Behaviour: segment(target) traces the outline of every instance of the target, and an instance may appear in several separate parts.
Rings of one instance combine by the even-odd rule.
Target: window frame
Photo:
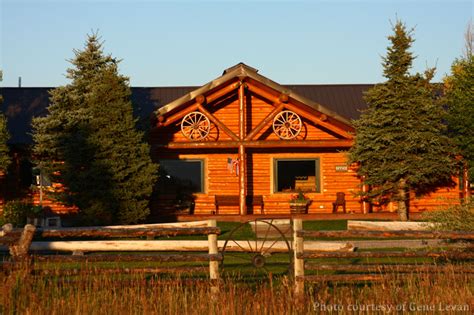
[[[273,185],[272,194],[276,194],[295,193],[297,191],[278,191],[278,162],[283,161],[314,161],[315,165],[315,180],[316,190],[313,192],[306,192],[309,193],[322,193],[321,180],[321,157],[307,157],[297,158],[299,157],[289,158],[284,157],[280,158],[276,157],[273,160]]]
[[[200,167],[201,181],[200,179],[201,190],[197,192],[193,192],[192,194],[206,194],[207,192],[206,182],[205,178],[206,178],[205,174],[206,166],[206,159],[204,158],[178,158],[174,159],[170,158],[165,158],[161,159],[158,159],[158,163],[159,165],[164,161],[175,161],[194,162],[198,162],[200,163]]]

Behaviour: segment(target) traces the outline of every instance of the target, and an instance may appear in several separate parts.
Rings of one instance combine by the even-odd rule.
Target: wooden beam
[[[192,105],[176,113],[165,119],[165,121],[161,123],[160,123],[158,119],[158,123],[157,127],[166,127],[174,123],[178,120],[183,118],[186,115],[198,109],[198,104],[196,103]]]
[[[399,257],[418,257],[441,258],[464,259],[474,259],[474,253],[469,251],[449,250],[451,251],[390,251],[368,252],[319,252],[305,253],[301,255],[297,255],[298,257],[303,259],[326,258],[376,258]]]
[[[285,104],[285,108],[294,112],[302,116],[310,116],[314,118],[314,122],[322,126],[327,129],[332,131],[339,135],[340,135],[348,139],[352,139],[353,135],[346,131],[334,125],[327,122],[327,115],[325,121],[321,120],[321,116],[319,117],[309,111],[303,109],[295,105],[288,103],[289,104]]]
[[[158,121],[157,127],[164,127],[168,126],[172,124],[189,113],[197,109],[200,101],[205,102],[208,104],[226,95],[239,87],[239,83],[233,83],[223,88],[218,90],[211,94],[206,96],[202,95],[198,95],[196,98],[195,103],[189,106],[182,110],[181,110],[165,119],[166,120],[162,123],[159,122],[160,118]],[[203,101],[201,97],[205,97]]]
[[[213,93],[206,96],[206,103],[209,104],[213,102],[235,90],[240,87],[240,82],[235,82],[237,83],[232,83],[225,87],[217,90]]]
[[[69,262],[88,261],[92,262],[109,261],[118,261],[125,262],[138,261],[161,262],[172,262],[183,261],[187,262],[208,261],[217,261],[222,260],[222,254],[216,254],[212,255],[206,254],[190,254],[187,253],[183,254],[160,254],[156,255],[144,254],[108,254],[86,255],[80,255],[76,256],[72,255],[35,255],[34,257],[35,261],[60,262]]]
[[[10,245],[9,250],[10,254],[15,260],[20,259],[22,259],[28,256],[30,246],[36,229],[35,225],[27,224],[24,228],[22,232],[18,242],[15,244]]]
[[[298,232],[298,236],[306,237],[325,238],[373,238],[377,239],[391,237],[415,238],[428,239],[440,239],[463,240],[474,240],[474,232],[460,232],[426,231],[364,231],[356,230],[334,231],[324,231],[302,230]]]
[[[213,122],[216,125],[234,140],[236,141],[240,140],[239,139],[235,133],[233,132],[227,127],[218,119],[203,107],[202,105],[198,104],[198,110],[200,111],[209,118],[209,120]]]
[[[279,97],[274,95],[267,91],[266,91],[259,87],[249,82],[247,82],[247,89],[253,93],[257,94],[272,102],[273,103],[280,103],[280,101]]]
[[[280,103],[260,122],[245,138],[245,141],[249,141],[253,139],[257,133],[261,131],[270,121],[274,119],[274,118],[284,107],[284,105]]]
[[[353,140],[345,139],[343,140],[269,140],[247,141],[225,141],[185,142],[171,142],[167,144],[156,145],[157,148],[180,149],[204,149],[229,148],[238,149],[241,144],[247,148],[321,148],[350,148],[353,144]]]
[[[365,197],[365,196],[361,198],[362,200],[361,199],[362,212],[365,214],[369,213],[371,209],[371,205],[370,204]],[[370,188],[369,185],[365,184],[365,178],[363,175],[361,179],[362,188],[362,192],[364,193],[368,193]]]
[[[474,273],[474,265],[470,264],[464,265],[456,265],[452,264],[443,266],[438,264],[424,264],[420,265],[408,264],[388,264],[384,265],[376,264],[366,264],[362,265],[350,264],[327,264],[311,263],[307,262],[305,265],[305,269],[309,270],[330,271],[349,271],[347,270],[358,272],[372,272],[381,273],[379,272],[389,273],[393,272],[396,273],[400,272],[404,273],[421,272],[441,272],[439,271],[448,272]]]
[[[163,228],[159,227],[153,228],[129,228],[123,229],[117,228],[95,227],[78,227],[76,228],[68,228],[36,230],[35,236],[48,237],[57,237],[61,238],[68,237],[132,237],[155,236],[166,236],[189,235],[197,235],[220,234],[220,228],[200,227],[191,227],[187,228],[175,227],[169,227]],[[18,229],[11,232],[8,236],[17,237],[22,232]],[[29,228],[30,231],[33,228]]]
[[[239,90],[239,139],[241,140],[239,146],[239,207],[239,211],[240,215],[246,215],[246,157],[245,148],[242,142],[245,136],[245,106],[244,102],[245,98],[245,86],[242,81]]]

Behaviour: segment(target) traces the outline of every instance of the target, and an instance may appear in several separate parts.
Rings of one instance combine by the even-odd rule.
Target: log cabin
[[[132,88],[132,102],[141,127],[151,121],[152,127],[148,134],[153,160],[161,164],[160,177],[150,203],[151,211],[150,222],[163,215],[181,213],[228,215],[261,214],[290,214],[290,200],[300,192],[310,201],[305,210],[308,214],[337,212],[364,213],[375,211],[396,211],[395,205],[373,205],[363,201],[355,194],[361,189],[368,189],[356,174],[354,166],[348,165],[346,152],[352,144],[355,131],[351,123],[366,106],[362,96],[373,85],[281,85],[261,75],[252,67],[240,63],[225,70],[221,76],[200,87],[180,87]],[[36,183],[32,178],[29,151],[31,144],[31,118],[46,114],[49,88],[1,88],[0,92],[5,98],[1,108],[8,118],[14,159],[12,170],[0,180],[1,200],[18,198],[15,193],[27,190],[29,198],[36,204],[40,203],[38,189],[30,190],[30,185]],[[410,212],[432,210],[441,206],[459,202],[460,195],[467,194],[467,184],[441,188],[429,195],[419,198],[412,196],[410,203]],[[56,213],[77,212],[77,208],[59,204],[45,196],[41,202]]]
[[[307,201],[305,213],[324,213],[341,211],[368,213],[374,206],[360,199],[357,193],[360,189],[368,189],[357,175],[354,166],[348,164],[346,153],[353,143],[355,131],[350,119],[327,107],[259,74],[258,70],[241,63],[225,70],[221,76],[156,110],[156,121],[150,137],[153,158],[160,163],[162,172],[158,192],[154,200],[157,208],[175,195],[185,195],[193,201],[193,211],[197,214],[231,214],[236,215],[259,214],[290,214],[290,200],[295,198],[295,194],[303,194]],[[459,202],[459,188],[441,188],[435,193],[423,198],[412,198],[410,205],[411,211],[424,211],[454,202]],[[395,211],[395,204],[378,205],[377,210]]]

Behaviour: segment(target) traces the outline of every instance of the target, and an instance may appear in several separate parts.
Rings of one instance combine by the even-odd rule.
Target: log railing
[[[164,263],[171,262],[209,262],[209,273],[211,281],[219,279],[219,262],[222,258],[217,249],[217,235],[221,234],[215,220],[208,220],[206,227],[142,226],[137,228],[131,227],[92,227],[49,229],[37,229],[31,225],[26,225],[24,229],[17,229],[8,224],[2,227],[0,231],[0,245],[8,246],[12,261],[2,263],[3,269],[14,269],[18,262],[28,261],[31,269],[31,262],[79,262],[83,261],[90,262],[108,261],[119,262],[135,262],[139,261]],[[53,238],[107,238],[109,243],[115,242],[110,238],[128,238],[164,236],[168,237],[181,236],[195,236],[197,235],[207,235],[208,241],[208,253],[179,253],[165,254],[161,253],[145,254],[104,254],[84,255],[84,252],[94,252],[93,240],[90,248],[72,255],[31,255],[30,247],[34,237]],[[140,268],[136,269],[122,268],[124,272],[138,271],[155,273],[162,272],[166,273],[175,271],[186,272],[193,270],[202,271],[203,267],[172,267],[168,268],[160,266],[156,268]],[[40,270],[30,270],[35,273],[40,273]],[[52,271],[42,270],[47,273]],[[71,270],[65,270],[67,274]]]
[[[293,240],[294,258],[295,293],[300,294],[304,292],[304,283],[308,281],[375,281],[384,279],[389,274],[401,274],[405,273],[443,271],[451,270],[458,273],[474,273],[474,266],[472,262],[474,258],[474,248],[472,243],[474,239],[474,232],[428,231],[312,231],[304,230],[302,219],[295,218],[293,222],[294,236]],[[419,250],[415,251],[407,250],[373,251],[360,251],[349,252],[345,251],[323,252],[305,252],[304,247],[305,238],[332,239],[344,240],[361,239],[372,239],[376,240],[389,239],[400,240],[400,248],[404,248],[403,239],[436,239],[452,241],[462,241],[469,242],[462,248],[446,249],[442,250],[434,248],[426,250]],[[420,264],[399,264],[367,263],[368,259],[401,258],[443,259],[452,262],[461,261],[468,262],[463,264],[452,264],[448,265],[428,263]],[[352,259],[366,262],[362,264],[354,263],[334,263],[307,261],[311,259],[325,259],[327,258]],[[306,275],[305,271],[325,272],[329,271],[340,272],[346,272],[343,274],[328,274]]]

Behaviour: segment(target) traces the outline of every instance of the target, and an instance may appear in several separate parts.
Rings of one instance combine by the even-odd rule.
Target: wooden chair
[[[336,213],[339,206],[342,206],[343,210],[343,213],[346,213],[346,208],[345,193],[343,192],[337,192],[336,195],[336,201],[332,203],[333,207],[333,213]]]

